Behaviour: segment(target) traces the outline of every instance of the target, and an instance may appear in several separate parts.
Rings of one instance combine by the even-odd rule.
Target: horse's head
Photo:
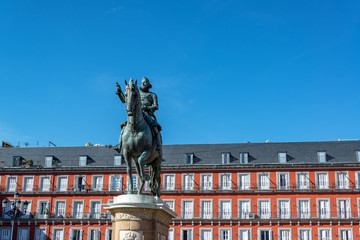
[[[133,116],[136,112],[137,111],[141,110],[141,106],[140,95],[139,90],[137,86],[137,81],[136,79],[135,83],[133,79],[130,79],[129,83],[128,84],[125,79],[125,82],[126,86],[125,93],[126,109],[128,116]]]

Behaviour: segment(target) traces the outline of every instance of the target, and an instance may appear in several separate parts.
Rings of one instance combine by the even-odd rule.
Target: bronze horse
[[[128,84],[125,79],[126,86],[125,93],[126,110],[128,116],[126,125],[123,130],[123,133],[119,141],[119,145],[122,146],[124,158],[127,164],[127,173],[129,181],[128,190],[128,194],[134,194],[132,174],[132,160],[134,160],[136,168],[141,184],[138,194],[142,194],[145,181],[150,181],[150,186],[151,194],[154,196],[160,197],[160,192],[161,180],[160,176],[162,156],[161,151],[156,151],[155,141],[149,124],[145,121],[144,114],[141,109],[141,104],[140,93],[137,85],[137,81],[134,82],[131,78]],[[150,175],[145,173],[144,170],[145,165],[150,167]]]

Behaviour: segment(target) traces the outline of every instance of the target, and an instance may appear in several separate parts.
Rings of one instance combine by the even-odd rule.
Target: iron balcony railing
[[[55,214],[56,213],[43,214],[32,212],[32,213],[25,215],[18,219],[50,219],[54,220],[59,219],[57,220],[64,219],[100,219],[98,220],[105,219],[110,219],[111,217],[111,213],[101,212],[80,213],[72,212],[59,213]],[[4,216],[4,214],[1,218],[1,220],[11,220],[10,217]]]

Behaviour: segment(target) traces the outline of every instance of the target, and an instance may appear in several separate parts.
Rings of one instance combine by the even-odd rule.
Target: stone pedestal
[[[166,240],[168,236],[169,224],[172,218],[176,217],[176,213],[169,209],[161,199],[146,195],[125,194],[115,197],[113,203],[104,205],[105,209],[111,212],[112,216],[111,218],[112,222],[112,240]]]

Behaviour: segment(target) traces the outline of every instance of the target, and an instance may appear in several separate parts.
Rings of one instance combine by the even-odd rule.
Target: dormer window
[[[286,163],[287,161],[287,153],[285,152],[278,152],[278,159],[279,163]]]
[[[326,154],[327,156],[326,151],[319,151],[318,153],[317,151],[318,158],[318,162],[321,163],[325,163],[326,161]]]
[[[13,156],[13,167],[20,167],[18,166],[22,165],[22,161],[20,160],[22,160],[21,156]]]
[[[79,156],[79,166],[87,166],[87,164],[88,156]]]
[[[193,153],[189,153],[187,154],[186,155],[186,164],[193,164],[194,153],[193,155]]]
[[[356,151],[355,153],[356,155],[356,159],[359,163],[360,161],[360,151]]]
[[[53,163],[53,161],[54,157],[52,156],[45,156],[45,167],[52,167]]]
[[[240,164],[248,164],[248,153],[247,152],[244,152],[240,153]]]
[[[123,156],[121,155],[114,155],[114,166],[120,166],[122,164],[123,160]]]
[[[222,153],[222,164],[230,164],[230,153]]]

